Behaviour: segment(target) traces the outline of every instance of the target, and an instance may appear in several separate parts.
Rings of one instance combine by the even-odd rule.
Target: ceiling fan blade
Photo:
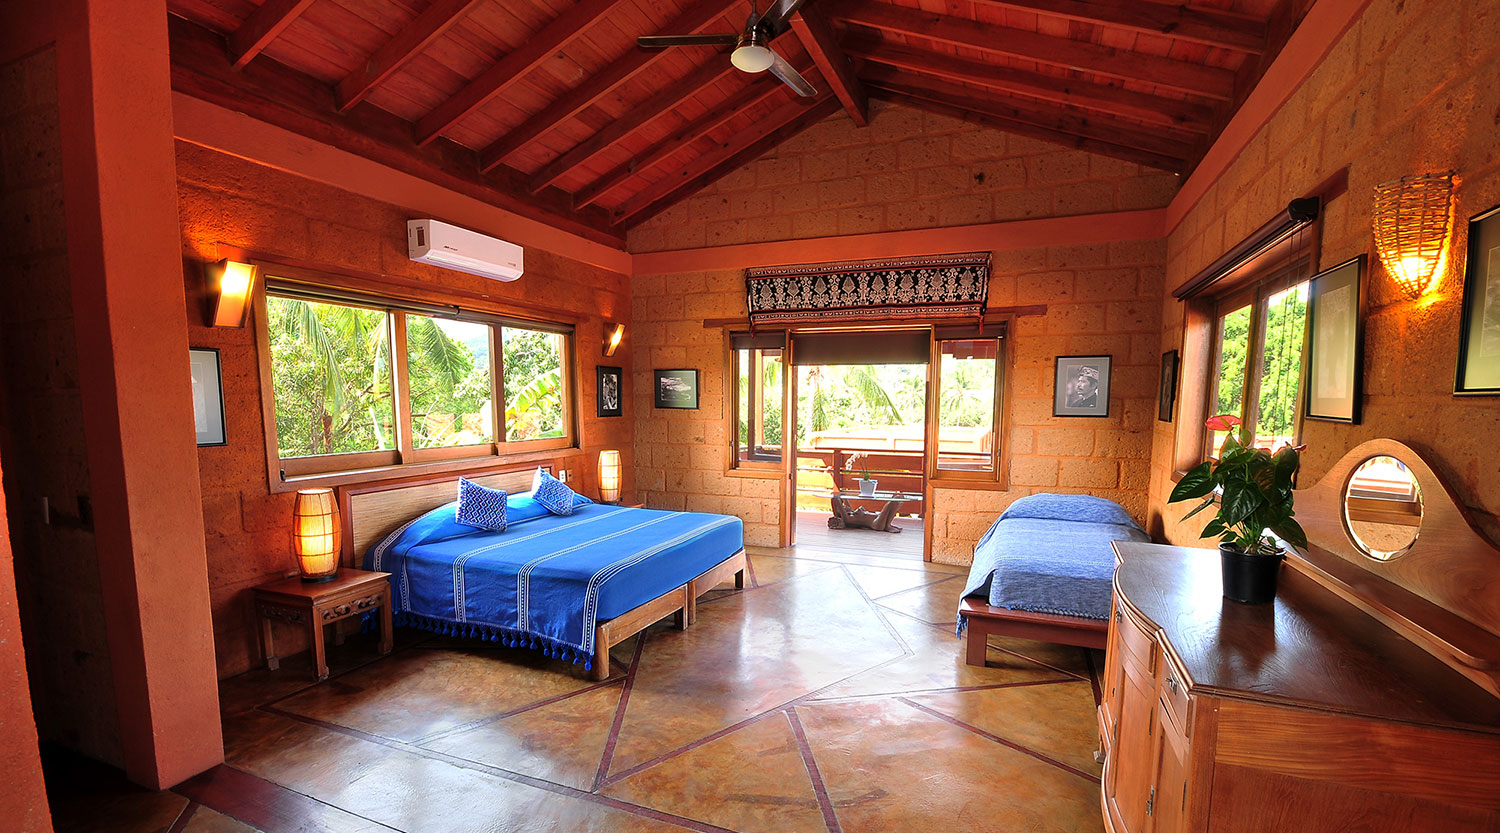
[[[789,26],[788,19],[801,8],[808,0],[777,0],[761,18],[760,25],[770,36],[774,37],[785,31]]]
[[[736,34],[691,34],[687,35],[651,35],[638,37],[638,46],[645,48],[662,48],[676,46],[707,45],[733,45],[737,43],[740,36]]]
[[[791,87],[800,97],[811,97],[817,95],[817,90],[809,83],[787,62],[778,54],[773,53],[773,62],[769,69],[770,73]]]

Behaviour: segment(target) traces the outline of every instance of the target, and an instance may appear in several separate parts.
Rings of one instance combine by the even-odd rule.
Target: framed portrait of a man
[[[1053,415],[1061,417],[1107,417],[1109,413],[1110,374],[1112,355],[1097,356],[1060,356],[1056,358]]]
[[[596,366],[597,388],[597,405],[596,412],[598,417],[618,417],[622,415],[622,369],[618,367]]]

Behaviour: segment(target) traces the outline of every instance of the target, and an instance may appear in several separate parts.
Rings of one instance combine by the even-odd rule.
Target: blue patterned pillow
[[[1001,519],[1026,518],[1113,524],[1139,528],[1138,524],[1121,505],[1111,500],[1090,495],[1040,493],[1018,499],[1001,514]]]
[[[507,527],[507,495],[505,491],[486,487],[463,478],[459,479],[458,499],[455,519],[459,523],[502,533]]]
[[[564,516],[573,514],[575,505],[574,501],[575,493],[565,484],[558,480],[539,467],[533,479],[532,497],[550,512],[556,515]]]

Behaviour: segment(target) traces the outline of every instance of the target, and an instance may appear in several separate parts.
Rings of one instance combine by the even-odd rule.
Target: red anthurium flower
[[[1241,424],[1241,419],[1237,416],[1226,414],[1212,416],[1206,422],[1206,426],[1210,429],[1216,431],[1229,431]]]

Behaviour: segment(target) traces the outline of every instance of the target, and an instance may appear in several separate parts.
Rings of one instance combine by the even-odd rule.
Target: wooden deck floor
[[[799,511],[797,515],[796,549],[800,552],[820,551],[849,553],[921,561],[923,552],[923,518],[900,517],[895,523],[904,529],[901,533],[878,532],[864,529],[852,529],[834,530],[827,527],[828,512]]]

